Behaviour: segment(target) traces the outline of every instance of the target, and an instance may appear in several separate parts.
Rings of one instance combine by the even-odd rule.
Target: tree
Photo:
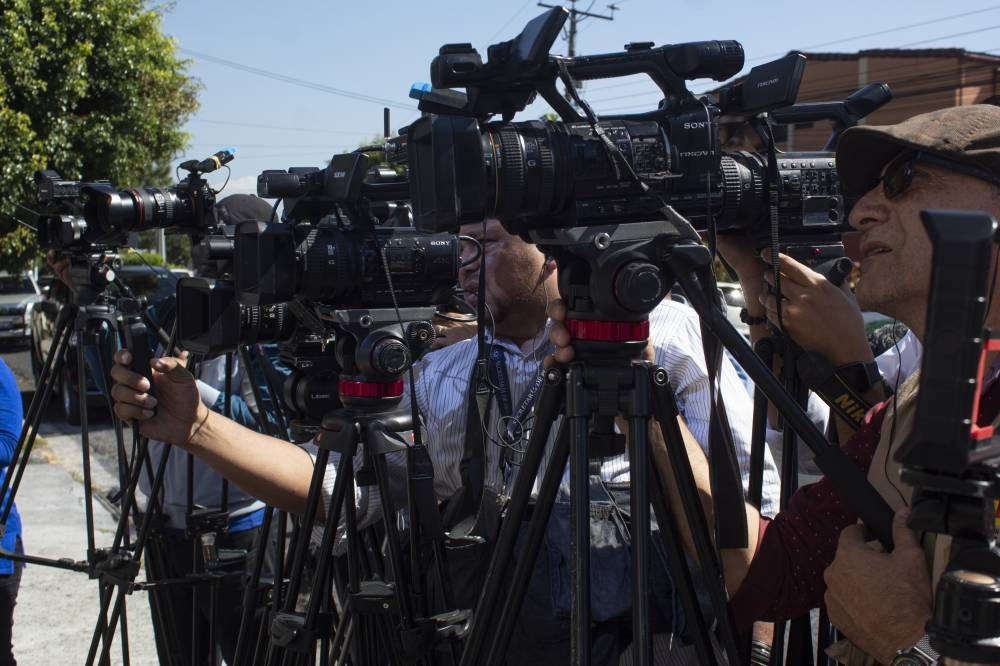
[[[0,0],[0,225],[0,269],[18,270],[35,258],[33,234],[15,222],[30,217],[21,206],[32,209],[34,198],[33,172],[41,168],[57,169],[64,178],[85,180],[106,179],[123,186],[169,184],[171,177],[169,161],[184,148],[189,137],[180,128],[197,107],[198,82],[186,74],[189,61],[178,59],[174,42],[161,33],[161,14],[138,0]]]

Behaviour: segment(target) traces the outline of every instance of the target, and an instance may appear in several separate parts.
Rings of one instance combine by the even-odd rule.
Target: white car
[[[22,345],[30,342],[30,325],[32,308],[42,299],[41,290],[32,273],[14,274],[0,271],[0,343]]]

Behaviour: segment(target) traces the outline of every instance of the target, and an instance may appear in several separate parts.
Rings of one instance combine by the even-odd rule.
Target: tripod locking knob
[[[646,313],[652,310],[663,298],[667,290],[662,272],[659,267],[651,263],[633,261],[620,268],[615,276],[614,285],[615,296],[621,306],[630,311]]]

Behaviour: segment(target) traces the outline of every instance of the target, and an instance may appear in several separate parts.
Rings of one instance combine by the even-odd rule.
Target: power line
[[[527,0],[521,8],[519,9],[502,25],[497,30],[487,41],[492,44],[503,32],[511,22],[519,16],[530,5],[535,1],[533,0]]]
[[[247,123],[235,122],[227,120],[221,120],[207,119],[195,117],[188,119],[188,122],[196,122],[254,128],[307,133],[313,134],[320,133],[340,134],[374,136],[376,134],[380,134],[380,131],[374,129],[369,131],[353,130],[341,130],[308,128]]]
[[[278,73],[253,67],[237,62],[220,58],[185,48],[178,48],[179,51],[203,60],[263,77],[355,100],[412,111],[413,105],[403,104],[395,101],[333,87]]]
[[[992,6],[986,8],[947,16],[920,22],[877,31],[803,47],[799,50],[805,51],[843,43],[860,39],[892,33],[941,22],[997,10],[1000,6]],[[755,62],[769,59],[785,55],[785,51],[757,57],[747,62]]]

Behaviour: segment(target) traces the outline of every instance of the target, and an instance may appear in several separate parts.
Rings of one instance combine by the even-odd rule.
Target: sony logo
[[[687,122],[683,123],[683,129],[687,130],[692,129],[704,129],[708,127],[708,121],[701,121],[699,122]]]
[[[760,88],[776,84],[780,81],[780,77],[774,77],[772,79],[758,83],[756,87]]]

